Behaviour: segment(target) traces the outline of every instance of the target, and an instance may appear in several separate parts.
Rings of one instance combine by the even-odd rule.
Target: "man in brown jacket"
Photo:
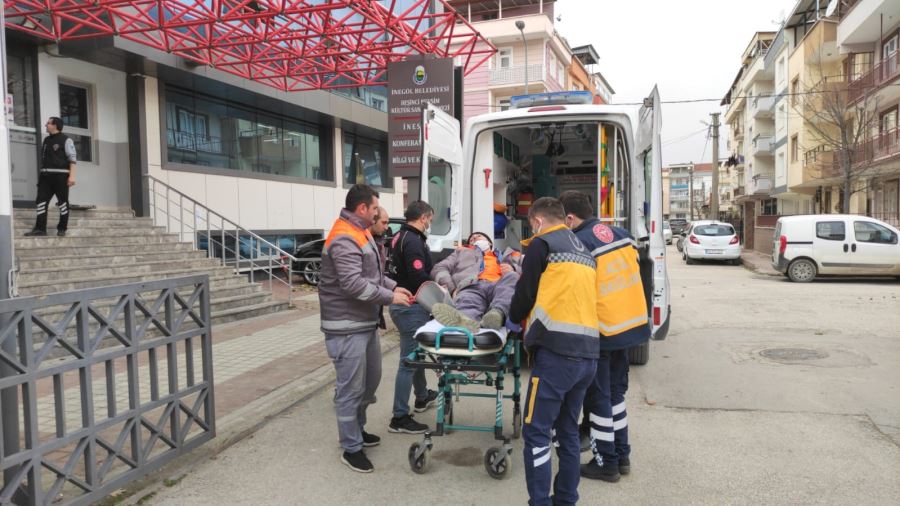
[[[370,473],[375,469],[363,451],[363,447],[374,446],[380,443],[380,437],[365,432],[366,408],[375,401],[375,392],[380,381],[382,359],[377,331],[379,308],[390,304],[409,305],[413,295],[384,276],[381,254],[368,228],[372,225],[379,204],[377,191],[366,185],[354,185],[346,196],[345,207],[331,229],[323,249],[319,293],[321,328],[325,336],[326,349],[336,369],[335,405],[340,443],[343,450],[341,461],[356,472]]]

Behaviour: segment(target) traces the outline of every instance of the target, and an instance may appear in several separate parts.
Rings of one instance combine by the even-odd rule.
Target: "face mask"
[[[542,224],[542,220],[536,220],[537,224],[538,224],[536,228],[534,230],[533,235],[537,235],[541,233],[543,222]]]
[[[481,239],[474,242],[473,245],[477,248],[483,252],[487,252],[490,248],[490,242],[486,240],[482,239]]]

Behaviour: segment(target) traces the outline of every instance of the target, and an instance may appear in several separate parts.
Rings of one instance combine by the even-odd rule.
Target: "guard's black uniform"
[[[39,178],[36,202],[37,209],[35,231],[46,231],[47,225],[47,208],[52,197],[56,195],[60,218],[57,228],[60,231],[66,231],[69,217],[69,208],[68,197],[69,191],[68,180],[72,161],[66,151],[66,144],[72,141],[64,134],[59,132],[44,139],[42,149],[42,161]]]

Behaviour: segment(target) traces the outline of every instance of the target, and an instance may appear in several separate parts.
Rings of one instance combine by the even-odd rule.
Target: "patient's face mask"
[[[485,239],[481,238],[473,242],[473,245],[477,248],[483,252],[486,252],[490,250],[490,242]]]

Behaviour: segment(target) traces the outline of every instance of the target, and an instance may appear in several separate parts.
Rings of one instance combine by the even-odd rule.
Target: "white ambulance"
[[[665,243],[663,233],[660,137],[660,109],[658,92],[655,87],[640,109],[611,105],[593,105],[590,92],[560,92],[512,97],[509,110],[470,118],[461,143],[459,121],[430,104],[423,108],[420,194],[436,211],[427,241],[434,255],[448,254],[474,231],[492,234],[496,247],[521,249],[520,241],[532,235],[526,217],[530,202],[544,196],[556,197],[565,190],[579,190],[591,195],[600,220],[628,229],[637,240],[641,254],[642,279],[653,281],[645,287],[655,340],[664,339],[668,331],[670,310]],[[649,344],[631,350],[632,363],[645,364],[649,358]]]

